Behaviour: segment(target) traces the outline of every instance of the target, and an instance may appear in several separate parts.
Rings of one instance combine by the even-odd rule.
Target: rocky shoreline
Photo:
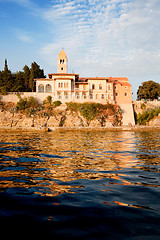
[[[137,132],[152,131],[160,131],[160,126],[131,126],[133,127],[126,126],[122,126],[120,127],[83,127],[63,127],[47,128],[43,127],[40,129],[41,128],[31,127],[22,127],[24,128],[18,127],[0,127],[0,132],[6,132],[10,131],[17,132],[45,132],[62,131],[99,131],[104,132],[115,131],[133,131]]]
[[[42,132],[59,131],[159,131],[160,127],[160,116],[153,118],[147,125],[133,126],[132,125],[122,126],[121,121],[122,116],[117,107],[118,106],[112,106],[111,105],[112,109],[107,109],[105,113],[107,117],[104,117],[104,115],[95,118],[89,121],[86,117],[82,116],[81,111],[74,109],[69,109],[67,105],[63,104],[60,106],[55,108],[51,108],[51,112],[49,107],[43,110],[39,111],[38,110],[31,112],[21,111],[17,111],[14,103],[8,103],[6,104],[1,102],[0,109],[0,131],[38,131]],[[73,104],[72,108],[77,106]]]

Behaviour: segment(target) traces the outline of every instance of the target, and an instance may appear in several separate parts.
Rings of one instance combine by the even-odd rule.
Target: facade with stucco
[[[59,54],[58,59],[58,73],[54,73],[48,74],[48,78],[44,79],[45,78],[39,79],[35,79],[36,85],[36,92],[40,94],[47,93],[51,95],[54,100],[60,100],[63,102],[70,101],[83,102],[87,101],[94,102],[103,103],[109,102],[119,104],[128,103],[132,103],[132,96],[131,85],[126,77],[90,77],[80,78],[78,74],[71,74],[67,72],[68,65],[67,67],[68,62],[66,54],[63,49]]]
[[[72,101],[81,103],[86,102],[94,102],[104,104],[108,102],[115,104],[120,105],[123,111],[125,116],[127,117],[127,121],[124,120],[124,125],[130,123],[134,126],[134,119],[132,105],[132,89],[130,84],[128,78],[124,77],[88,77],[80,78],[78,74],[73,73],[73,74],[68,73],[68,60],[66,54],[63,49],[58,56],[58,60],[57,65],[58,73],[54,73],[48,74],[48,78],[44,79],[35,79],[36,85],[36,94],[39,98],[45,94],[52,96],[53,101],[59,100],[63,103]]]

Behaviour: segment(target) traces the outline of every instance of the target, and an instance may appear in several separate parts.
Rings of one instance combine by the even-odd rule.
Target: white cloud
[[[92,47],[97,48],[101,44],[102,51],[107,51],[109,55],[116,50],[126,52],[126,48],[130,49],[135,48],[143,48],[148,45],[148,47],[152,46],[152,41],[154,41],[157,34],[158,26],[157,22],[159,18],[158,12],[155,17],[152,8],[157,1],[152,4],[148,5],[148,1],[143,2],[143,4],[139,4],[139,1],[127,2],[118,0],[116,1],[98,1],[100,0],[89,1],[93,4],[87,5],[84,1],[78,0],[80,1],[61,1],[50,9],[44,12],[43,17],[50,22],[51,26],[53,26],[53,34],[55,29],[57,35],[61,38],[64,43],[70,41],[74,42],[77,41],[76,35],[80,35],[81,42],[81,46],[85,47],[87,53]],[[53,38],[53,45],[54,43],[58,46],[58,42]],[[78,50],[80,46],[77,43]],[[154,23],[152,21],[154,17]]]
[[[160,4],[159,0],[147,0],[143,1],[135,0],[75,0],[62,0],[57,2],[57,4],[53,4],[52,8],[48,9],[43,12],[43,17],[50,25],[53,36],[49,43],[45,45],[41,51],[42,53],[48,61],[48,65],[56,70],[57,59],[57,55],[63,46],[69,58],[69,70],[78,73],[82,76],[117,76],[128,76],[135,91],[137,85],[140,85],[140,81],[148,80],[149,76],[158,77],[160,74],[160,33],[159,29],[160,15]]]
[[[39,51],[44,59],[47,63],[49,71],[57,71],[57,55],[63,46],[69,59],[69,71],[74,71],[82,76],[128,76],[131,81],[132,85],[139,85],[141,80],[146,80],[151,76],[158,77],[160,74],[160,25],[160,0],[70,0],[52,0],[52,7],[46,8],[37,5],[31,0],[4,0],[15,2],[26,7],[47,24],[47,28],[49,28],[49,33],[46,37],[48,40]],[[29,42],[33,41],[32,37],[27,33],[21,32],[17,37],[23,41]]]
[[[26,43],[32,43],[34,40],[32,36],[28,33],[23,31],[24,30],[19,30],[17,29],[13,31],[15,32],[17,39],[18,37],[18,41],[19,40]]]
[[[0,2],[8,3],[7,2],[18,4],[25,7],[33,7],[34,4],[33,3],[31,0],[0,0]]]

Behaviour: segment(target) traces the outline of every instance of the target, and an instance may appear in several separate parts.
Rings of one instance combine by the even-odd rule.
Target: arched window
[[[42,84],[41,83],[38,87],[38,92],[40,93],[44,93],[44,85]]]
[[[65,62],[65,60],[64,59],[60,59],[60,64],[64,64]]]
[[[92,84],[92,90],[95,90],[95,84]]]
[[[93,94],[90,94],[90,99],[93,99]]]
[[[52,88],[50,84],[47,84],[46,87],[46,93],[52,92]]]
[[[102,94],[101,97],[101,99],[104,99],[104,94]]]
[[[99,90],[102,90],[102,84],[99,84]]]

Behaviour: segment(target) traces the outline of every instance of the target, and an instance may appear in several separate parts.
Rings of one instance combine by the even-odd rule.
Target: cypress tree
[[[24,77],[24,91],[28,92],[29,90],[29,84],[30,74],[30,70],[28,66],[26,64],[23,69],[24,71],[24,75],[23,73]]]
[[[29,82],[29,87],[32,92],[34,91],[34,70],[35,69],[31,68]]]
[[[13,89],[12,87],[12,91],[17,92],[23,92],[24,90],[24,79],[23,72],[20,71],[16,73],[15,76],[15,83]]]
[[[44,72],[42,68],[41,70],[40,67],[36,62],[33,62],[31,65],[30,73],[29,86],[31,91],[34,91],[35,87],[34,79],[37,78],[45,78]]]
[[[13,79],[14,80],[11,72],[8,68],[7,59],[5,59],[5,64],[4,69],[1,73],[1,89],[0,89],[2,94],[6,94],[7,92],[11,91],[12,88],[14,84],[14,83]]]

